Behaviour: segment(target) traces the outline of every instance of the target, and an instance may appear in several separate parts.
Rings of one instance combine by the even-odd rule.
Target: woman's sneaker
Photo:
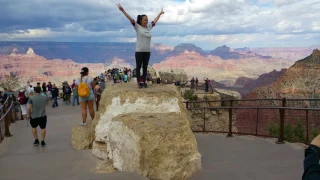
[[[46,144],[43,140],[41,143],[42,148],[43,147],[47,146],[46,145]]]
[[[83,122],[79,125],[82,126],[86,126],[87,125],[86,121],[84,124]]]
[[[148,88],[148,87],[147,83],[144,83],[143,86],[144,88]]]
[[[35,145],[33,146],[38,146],[39,145],[39,141],[40,140],[36,139],[33,144]]]

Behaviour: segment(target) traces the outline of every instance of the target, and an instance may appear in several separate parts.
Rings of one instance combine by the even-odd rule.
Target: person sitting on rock
[[[143,73],[143,80],[140,82],[138,82],[138,88],[143,88],[141,87],[147,88],[146,80],[148,63],[149,63],[150,54],[151,34],[151,30],[155,25],[159,19],[162,14],[164,14],[163,10],[161,10],[157,17],[148,26],[148,17],[145,15],[138,15],[137,20],[137,22],[128,15],[120,4],[117,4],[117,5],[119,9],[130,21],[132,25],[133,25],[137,35],[137,40],[135,53],[136,63],[136,67],[137,77],[140,77],[140,70],[142,65]]]

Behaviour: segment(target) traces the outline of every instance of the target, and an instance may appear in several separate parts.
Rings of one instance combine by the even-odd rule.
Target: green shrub
[[[195,94],[193,90],[187,90],[185,91],[184,91],[183,95],[184,99],[188,100],[189,101],[197,101],[198,100],[198,96]]]
[[[299,123],[297,119],[297,121],[296,126],[293,131],[294,132],[295,140],[304,141],[305,141],[305,138],[304,129],[300,121]]]
[[[268,128],[268,133],[271,137],[272,136],[278,137],[279,136],[280,128],[278,123],[273,122],[271,123],[270,124]]]
[[[301,123],[299,121],[294,128],[290,123],[285,123],[284,126],[284,138],[288,140],[294,140],[305,141],[305,136],[303,127]],[[278,137],[280,132],[280,127],[279,123],[278,123],[273,122],[269,124],[268,131],[268,135],[276,137]]]

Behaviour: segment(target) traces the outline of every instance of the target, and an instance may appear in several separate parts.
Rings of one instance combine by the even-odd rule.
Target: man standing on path
[[[45,142],[46,130],[47,118],[45,109],[46,107],[46,100],[47,100],[46,96],[43,96],[39,93],[41,93],[41,87],[36,87],[34,88],[35,92],[35,95],[29,98],[28,103],[28,114],[30,118],[30,123],[32,128],[32,132],[35,139],[34,144],[36,146],[40,145],[39,144],[39,142],[37,132],[37,126],[40,126],[41,130],[41,145],[43,148],[46,144]]]
[[[59,90],[54,83],[53,86],[51,93],[52,91],[52,95],[53,101],[52,108],[57,107],[55,106],[59,106],[58,105],[57,99],[59,95]]]

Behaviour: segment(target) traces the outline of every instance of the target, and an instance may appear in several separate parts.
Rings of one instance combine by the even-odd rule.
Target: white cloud
[[[137,0],[133,2],[128,0],[119,0],[130,16],[135,19],[138,14],[147,14],[150,20],[154,19],[163,7],[165,13],[160,19],[153,31],[153,41],[172,44],[176,41],[183,41],[209,45],[222,43],[238,46],[247,46],[288,45],[298,44],[309,45],[314,43],[320,31],[320,25],[317,19],[320,15],[320,5],[319,0],[200,0],[173,1],[169,0]],[[85,38],[94,41],[122,41],[135,42],[135,32],[128,21],[117,8],[115,1],[89,0],[48,0],[40,3],[36,0],[25,1],[21,0],[0,2],[0,40],[46,40],[46,38],[62,37],[67,40],[74,41],[81,41]],[[5,12],[10,10],[10,14]]]

